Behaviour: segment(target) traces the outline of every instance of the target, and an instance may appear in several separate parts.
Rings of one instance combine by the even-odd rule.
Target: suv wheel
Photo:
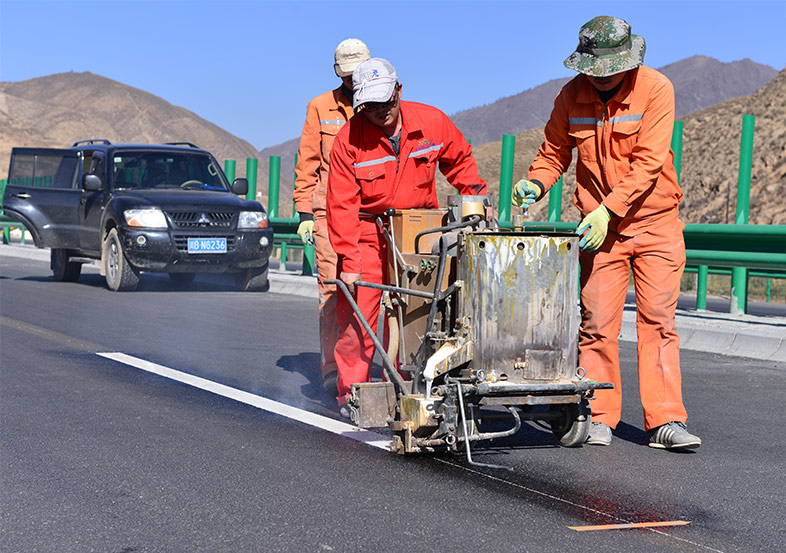
[[[239,273],[234,273],[233,275],[235,282],[236,288],[241,291],[266,291],[269,289],[268,276],[268,264],[266,263],[262,268],[254,268],[248,269]]]
[[[52,270],[56,281],[65,282],[73,282],[77,281],[81,273],[82,264],[78,262],[73,262],[69,261],[68,249],[52,248],[50,255],[50,267]]]
[[[112,229],[104,242],[102,257],[106,272],[105,277],[108,288],[114,291],[134,290],[138,284],[139,278],[137,272],[128,262],[123,252],[121,243],[116,229]]]

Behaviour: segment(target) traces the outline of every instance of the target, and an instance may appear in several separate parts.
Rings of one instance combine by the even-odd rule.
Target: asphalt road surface
[[[696,452],[676,453],[648,448],[638,397],[633,344],[622,343],[624,416],[611,447],[558,448],[550,433],[528,423],[517,436],[474,450],[475,460],[509,466],[509,471],[472,467],[462,455],[401,457],[348,436],[325,431],[321,422],[305,423],[142,370],[117,358],[146,361],[258,396],[338,421],[334,401],[321,395],[315,300],[291,296],[235,292],[231,280],[198,277],[190,288],[177,288],[166,276],[144,275],[138,292],[111,293],[92,267],[78,283],[56,283],[45,262],[3,257],[0,272],[0,552],[229,552],[248,551],[544,552],[783,551],[786,547],[786,452],[783,429],[786,365],[686,351],[682,352],[684,395],[692,429],[705,443]],[[580,531],[575,527],[680,521],[690,524],[646,528]]]

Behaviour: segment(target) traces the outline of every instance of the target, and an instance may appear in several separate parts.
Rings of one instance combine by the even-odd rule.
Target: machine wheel
[[[193,282],[195,277],[195,273],[187,272],[183,273],[177,272],[170,272],[169,275],[170,280],[176,284],[181,285],[187,285]]]
[[[561,446],[566,447],[577,447],[582,445],[586,440],[588,436],[591,424],[591,411],[587,399],[582,399],[580,403],[562,404],[552,405],[550,409],[552,413],[559,413],[562,417],[551,420],[551,429]]]
[[[73,282],[77,281],[81,273],[82,264],[77,262],[69,262],[68,249],[56,248],[52,248],[50,255],[50,266],[53,272],[56,281],[65,282]]]
[[[236,288],[241,291],[266,291],[269,289],[268,276],[268,264],[260,268],[253,268],[237,273],[233,274],[235,282]]]
[[[121,243],[116,229],[112,229],[105,240],[103,248],[103,261],[105,268],[105,277],[108,288],[114,291],[127,291],[134,290],[138,284],[139,278],[137,271],[129,264],[123,252]]]

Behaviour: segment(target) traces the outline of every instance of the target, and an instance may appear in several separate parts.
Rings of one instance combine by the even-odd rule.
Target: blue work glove
[[[594,251],[598,249],[603,243],[606,237],[608,230],[608,224],[612,216],[605,206],[601,205],[591,212],[579,223],[579,227],[576,232],[580,235],[587,231],[581,240],[579,246],[581,250]]]
[[[305,220],[300,222],[297,232],[301,239],[304,244],[312,244],[314,243],[312,235],[313,234],[314,220]]]
[[[514,185],[512,193],[512,203],[517,206],[522,207],[526,209],[538,199],[542,192],[542,189],[534,182],[530,180],[522,179]]]

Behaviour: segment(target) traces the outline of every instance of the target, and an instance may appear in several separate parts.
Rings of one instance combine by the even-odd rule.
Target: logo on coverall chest
[[[413,150],[413,153],[431,148],[434,144],[432,140],[428,138],[423,139],[419,140]]]

